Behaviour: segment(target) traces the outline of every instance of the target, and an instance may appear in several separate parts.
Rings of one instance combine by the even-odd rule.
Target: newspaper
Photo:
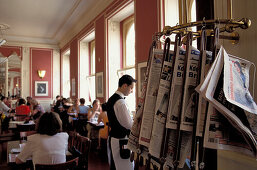
[[[189,142],[187,141],[192,141],[192,133],[190,132],[183,131],[181,135],[182,135],[182,139],[180,151],[180,155],[178,168],[183,168],[185,163],[186,158],[189,158],[191,153],[191,143],[193,142]],[[174,159],[175,149],[177,149],[176,140],[177,142],[177,134],[176,130],[170,129],[168,131],[167,146],[168,144],[167,149],[165,155],[166,156],[166,160],[165,165],[166,165],[173,168]]]
[[[247,154],[248,155],[252,155],[250,148],[245,139],[239,131],[233,126],[231,124],[227,119],[210,104],[209,104],[206,123],[206,128],[204,138],[204,147],[208,148],[217,149],[221,149],[235,151]]]
[[[160,81],[158,93],[156,102],[154,119],[149,148],[149,153],[153,156],[157,158],[160,158],[164,140],[165,127],[167,115],[167,112],[169,100],[170,91],[172,76],[174,68],[174,59],[173,55],[170,55],[170,59],[167,59],[170,61],[164,61],[162,68],[161,76]]]
[[[248,121],[246,116],[243,110],[236,105],[233,104],[228,102],[225,97],[223,90],[223,85],[224,79],[223,81],[224,73],[223,75],[224,61],[224,57],[228,57],[228,56],[223,47],[221,47],[216,59],[205,79],[196,89],[199,93],[203,94],[203,95],[222,115],[223,116],[229,121],[232,126],[241,133],[241,135],[245,140],[245,141],[248,145],[252,154],[252,155],[256,156],[256,152],[257,146],[256,140],[251,131],[251,128]],[[231,145],[227,144],[230,149],[235,151],[239,151],[234,148],[234,146],[241,147],[240,145],[236,145],[235,141],[234,145],[230,144]],[[246,151],[242,153],[244,153],[248,152],[243,149],[242,150]],[[206,127],[207,129],[210,127]],[[228,149],[227,146],[226,149]],[[210,107],[209,110],[211,109]],[[229,127],[224,127],[227,128]]]
[[[138,153],[140,152],[139,145],[139,137],[142,120],[144,103],[145,99],[146,91],[148,80],[150,70],[152,66],[151,63],[154,53],[154,51],[151,47],[150,51],[149,58],[148,58],[146,74],[141,93],[141,95],[139,98],[136,114],[134,118],[134,121],[132,126],[130,135],[129,136],[128,143],[127,147],[132,151],[136,153]]]
[[[152,129],[153,121],[154,120],[155,108],[157,97],[159,86],[161,73],[163,58],[163,50],[158,50],[158,48],[155,52],[154,56],[152,59],[151,69],[149,75],[149,79],[148,81],[144,107],[143,111],[143,115],[141,127],[139,140],[139,144],[143,145],[144,146],[149,147]],[[170,55],[174,53],[170,51]]]
[[[249,112],[257,114],[257,107],[248,89],[249,87],[249,72],[250,66],[254,64],[246,60],[231,56],[229,57],[228,55],[224,55],[224,91],[226,98],[229,102],[239,106],[240,107]]]
[[[204,122],[206,114],[206,108],[207,104],[206,100],[201,96],[203,95],[199,95],[198,106],[197,115],[198,113],[197,119],[196,132],[196,136],[202,136],[204,127]],[[210,69],[211,65],[213,61],[212,54],[212,52],[204,50],[202,55],[201,62],[201,73],[200,82],[204,82],[203,81],[207,74],[209,69]]]
[[[176,125],[178,120],[179,110],[181,106],[181,101],[183,86],[182,88],[183,82],[183,76],[184,66],[184,62],[186,51],[182,48],[180,46],[179,56],[175,58],[174,72],[173,75],[171,88],[170,93],[170,97],[168,110],[167,117],[166,128],[177,129],[177,125]]]
[[[168,128],[175,129],[177,128],[178,117],[179,113],[179,109],[181,106],[181,97],[183,97],[182,109],[181,122],[180,130],[191,131],[192,131],[193,127],[194,117],[193,118],[194,112],[196,92],[194,90],[197,85],[197,75],[199,60],[200,52],[195,48],[193,46],[189,57],[188,58],[186,72],[184,90],[184,94],[185,95],[181,96],[183,87],[182,88],[183,81],[183,77],[178,81],[182,81],[177,83],[175,79],[174,84],[180,84],[180,86],[172,86],[173,89],[171,90],[173,96],[170,102],[168,113],[169,115],[169,119],[166,124],[167,129]]]

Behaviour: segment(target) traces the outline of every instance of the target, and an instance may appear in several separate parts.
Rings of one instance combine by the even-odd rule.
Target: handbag
[[[119,140],[120,152],[120,156],[122,159],[126,159],[130,158],[130,153],[131,153],[129,149],[127,149],[127,147],[128,139],[121,139]]]

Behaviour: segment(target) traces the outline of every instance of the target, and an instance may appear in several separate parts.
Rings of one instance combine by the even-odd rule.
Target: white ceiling
[[[7,41],[14,42],[21,42],[38,43],[58,45],[65,35],[69,33],[73,26],[77,23],[81,16],[83,16],[88,13],[97,6],[102,2],[107,0],[0,0],[0,24],[8,24],[11,28],[3,31],[3,38],[7,39]]]

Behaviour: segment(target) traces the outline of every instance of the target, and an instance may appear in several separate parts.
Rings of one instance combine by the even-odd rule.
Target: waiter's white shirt
[[[133,124],[133,121],[130,115],[131,112],[130,111],[126,102],[124,98],[125,97],[124,94],[119,91],[116,91],[115,93],[121,96],[124,99],[119,99],[114,105],[114,109],[116,117],[118,121],[121,125],[127,129],[131,129]]]
[[[122,97],[122,99],[119,99],[114,105],[114,111],[117,119],[120,124],[127,129],[131,129],[132,127],[133,121],[131,117],[130,116],[130,111],[126,102],[124,98],[124,94],[118,91],[114,92]],[[116,170],[133,170],[134,168],[134,162],[130,162],[130,159],[122,159],[120,156],[120,152],[119,139],[115,138],[111,138],[111,149]],[[110,153],[108,148],[108,153],[110,159]],[[109,162],[110,164],[110,160],[109,158]],[[108,140],[110,140],[109,138]],[[108,147],[109,149],[109,146]]]

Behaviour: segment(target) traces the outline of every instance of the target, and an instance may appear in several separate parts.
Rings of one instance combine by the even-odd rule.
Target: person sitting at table
[[[11,97],[7,97],[7,99],[5,103],[7,107],[8,106],[9,108],[13,108],[11,106]]]
[[[108,121],[106,103],[104,103],[101,105],[100,114],[98,118],[98,125],[101,121],[104,125],[104,128],[103,128],[99,130],[98,145],[98,149],[102,148],[101,147],[101,140],[102,142],[105,141],[106,143],[108,136],[108,124],[107,126]]]
[[[28,96],[26,98],[27,102],[26,105],[29,106],[31,105],[32,97]]]
[[[55,107],[54,105],[54,112],[58,113],[62,121],[62,127],[64,131],[66,131],[68,127],[69,123],[69,115],[67,113],[67,109],[69,108],[65,108],[65,106],[63,102],[63,100],[59,100],[56,103]]]
[[[57,95],[56,98],[56,100],[54,100],[52,106],[55,106],[57,101],[61,100],[61,96],[59,95]]]
[[[16,115],[20,115],[29,116],[31,111],[30,110],[29,106],[26,105],[26,103],[25,99],[21,98],[20,98],[18,102],[18,106],[16,108]]]
[[[33,119],[36,120],[43,114],[45,113],[45,112],[44,108],[40,105],[38,101],[34,99],[32,99],[31,101],[31,105],[32,111],[31,109]]]
[[[20,164],[26,162],[27,158],[32,158],[33,164],[55,164],[62,163],[66,162],[66,154],[68,143],[68,135],[66,132],[62,132],[62,123],[60,119],[59,115],[53,112],[47,112],[41,116],[37,124],[37,130],[36,128],[37,133],[28,137],[27,142],[24,148],[21,152],[16,158],[16,164]]]
[[[77,99],[75,99],[72,106],[70,106],[68,110],[68,114],[72,114],[70,113],[74,114],[73,117],[78,117],[79,109],[79,100]]]
[[[2,129],[2,131],[4,131],[8,132],[9,123],[11,118],[13,117],[11,113],[12,109],[7,106],[6,105],[5,103],[7,99],[5,96],[2,96],[0,102],[0,112],[2,112],[3,113],[1,117],[2,121],[1,127]]]
[[[88,112],[89,107],[85,105],[85,99],[83,98],[80,99],[79,112],[81,114],[87,114]]]
[[[98,116],[100,113],[100,101],[97,99],[96,98],[93,102],[93,107],[88,110],[88,114],[87,119],[88,117],[88,121],[93,122],[97,120]],[[90,138],[91,137],[91,133],[92,127],[90,124],[87,124],[88,137]]]

